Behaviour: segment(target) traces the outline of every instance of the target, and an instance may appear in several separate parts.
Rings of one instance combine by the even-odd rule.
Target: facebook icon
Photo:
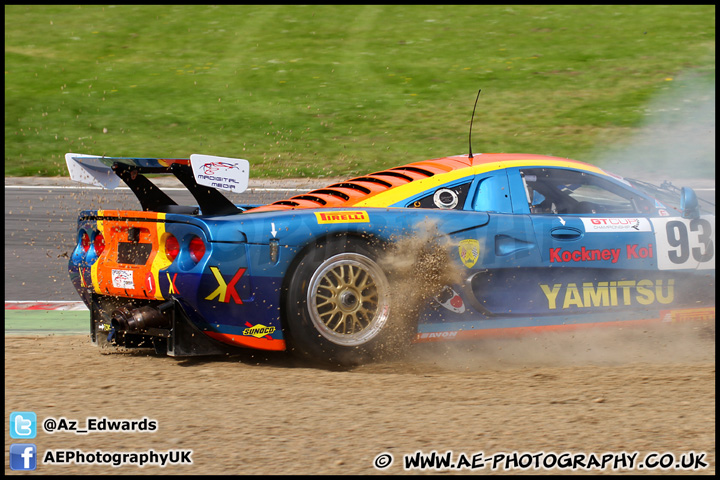
[[[11,470],[35,470],[37,465],[36,446],[35,444],[12,444],[10,447],[10,466]]]

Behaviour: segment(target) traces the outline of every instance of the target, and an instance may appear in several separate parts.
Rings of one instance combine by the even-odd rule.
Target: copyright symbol
[[[43,421],[43,428],[47,433],[51,433],[55,430],[56,426],[57,425],[55,420],[51,418],[49,418]]]
[[[373,463],[375,468],[381,470],[386,469],[392,465],[393,461],[393,456],[389,453],[383,453],[376,456]]]

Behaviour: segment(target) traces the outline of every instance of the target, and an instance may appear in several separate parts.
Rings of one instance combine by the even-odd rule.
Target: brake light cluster
[[[193,236],[188,243],[188,254],[194,263],[198,263],[203,257],[206,251],[205,245],[202,239],[197,236]],[[172,262],[176,259],[180,252],[180,244],[177,238],[171,234],[166,237],[165,244],[165,254],[168,260]]]
[[[105,246],[104,237],[102,233],[98,233],[95,237],[93,243],[93,245],[97,254],[100,255],[104,250]]]
[[[178,254],[180,250],[179,243],[176,237],[170,234],[166,239],[165,244],[165,252],[167,257],[170,262],[174,261]]]
[[[76,259],[92,263],[102,254],[105,248],[105,240],[103,234],[98,231],[92,232],[82,229],[80,232],[79,244],[75,251],[74,255]],[[196,264],[203,258],[206,252],[206,248],[205,244],[201,238],[197,236],[193,236],[189,241],[187,245],[187,256]],[[165,256],[170,263],[174,262],[181,252],[181,245],[177,238],[172,234],[168,234],[165,238],[164,246]],[[186,260],[184,260],[185,268],[190,268],[192,264],[187,264]]]
[[[196,264],[201,260],[205,253],[206,248],[204,242],[198,237],[193,237],[189,244],[189,252],[191,257]]]
[[[105,247],[104,235],[100,231],[90,233],[82,229],[80,239],[80,251],[78,252],[86,261],[91,262],[101,255]],[[92,244],[92,250],[91,255],[88,254],[91,249]]]

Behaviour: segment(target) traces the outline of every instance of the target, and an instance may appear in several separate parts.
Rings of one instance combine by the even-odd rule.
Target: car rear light
[[[97,234],[94,239],[93,243],[95,251],[98,256],[104,251],[105,246],[104,237],[101,233],[97,233]]]
[[[206,249],[204,243],[200,237],[194,236],[190,242],[189,246],[189,250],[190,256],[195,263],[197,263],[201,260],[205,253]]]
[[[176,237],[169,235],[165,241],[165,250],[166,256],[171,262],[175,260],[179,253],[179,243]]]
[[[84,253],[85,253],[89,250],[90,242],[90,238],[87,232],[83,232],[82,236],[81,237],[81,247]]]

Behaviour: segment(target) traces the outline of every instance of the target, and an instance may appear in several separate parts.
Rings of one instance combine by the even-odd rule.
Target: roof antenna
[[[478,92],[473,110],[471,120],[469,135],[469,159],[473,158],[471,141],[472,129],[473,122],[474,118],[474,115],[477,104],[481,90],[479,88]]]

